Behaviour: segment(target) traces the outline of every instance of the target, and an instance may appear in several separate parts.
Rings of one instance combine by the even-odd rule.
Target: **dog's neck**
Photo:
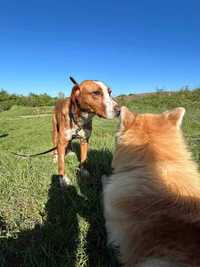
[[[81,111],[80,116],[78,118],[78,126],[82,128],[83,127],[89,124],[94,116],[94,113],[84,112],[86,111]]]
[[[95,114],[87,111],[87,110],[81,108],[80,105],[76,104],[74,107],[74,104],[71,104],[70,113],[70,117],[72,122],[80,128],[84,127],[86,125],[91,121]]]

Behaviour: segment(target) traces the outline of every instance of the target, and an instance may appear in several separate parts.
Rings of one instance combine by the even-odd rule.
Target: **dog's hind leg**
[[[58,143],[58,124],[57,122],[55,113],[53,111],[52,118],[52,142],[54,147],[56,147]],[[56,164],[58,160],[58,153],[57,149],[53,151],[53,160]]]
[[[65,186],[71,183],[69,178],[65,175],[65,163],[64,165],[65,151],[68,146],[69,142],[69,141],[65,139],[59,137],[58,146],[58,168],[59,178],[61,186]]]
[[[60,123],[59,123],[58,142],[57,146],[58,156],[58,170],[60,182],[61,186],[65,186],[69,184],[70,184],[70,180],[65,174],[65,153],[68,148],[68,146],[71,142],[71,130],[68,124],[68,121],[65,116],[61,116]]]

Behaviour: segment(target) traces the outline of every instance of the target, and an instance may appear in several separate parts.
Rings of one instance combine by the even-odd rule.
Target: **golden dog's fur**
[[[181,107],[158,115],[150,114],[141,114],[131,113],[127,108],[123,107],[121,111],[121,124],[117,139],[117,145],[113,161],[114,173],[106,182],[104,178],[104,211],[108,236],[108,241],[120,249],[120,258],[126,267],[181,267],[185,266],[196,267],[200,267],[200,176],[197,166],[191,159],[191,155],[188,151],[180,128],[185,110]]]

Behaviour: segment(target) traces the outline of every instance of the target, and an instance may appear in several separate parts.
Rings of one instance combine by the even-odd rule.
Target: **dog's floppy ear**
[[[120,118],[121,120],[120,126],[121,130],[125,130],[129,128],[130,128],[130,127],[133,123],[135,119],[136,115],[136,113],[131,112],[127,107],[123,106],[121,108]]]
[[[71,98],[70,96],[71,100],[71,105],[77,106],[79,97],[80,95],[80,88],[78,83],[74,78],[70,76],[69,78],[74,85],[73,89],[72,87]]]
[[[166,118],[174,125],[178,128],[180,128],[182,124],[183,119],[185,112],[185,108],[181,107],[177,107],[179,108],[176,108],[170,111],[164,112],[164,115],[168,117]]]
[[[73,100],[75,103],[76,99],[77,101],[80,95],[80,89],[79,85],[75,85],[72,89],[71,96],[72,102]]]
[[[78,110],[79,102],[80,93],[80,89],[79,85],[75,85],[72,89],[70,100],[71,111],[73,114],[77,114]]]

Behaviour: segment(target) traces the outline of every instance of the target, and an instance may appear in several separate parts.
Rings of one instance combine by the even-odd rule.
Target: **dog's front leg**
[[[58,152],[58,170],[60,182],[61,186],[64,186],[70,184],[70,180],[65,174],[65,166],[64,162],[65,156],[65,150],[68,145],[70,142],[68,140],[59,138],[61,139],[58,143],[58,148],[57,146]]]
[[[80,142],[80,175],[86,177],[90,176],[89,175],[89,173],[86,168],[86,162],[88,151],[89,144],[88,141],[82,140]]]

